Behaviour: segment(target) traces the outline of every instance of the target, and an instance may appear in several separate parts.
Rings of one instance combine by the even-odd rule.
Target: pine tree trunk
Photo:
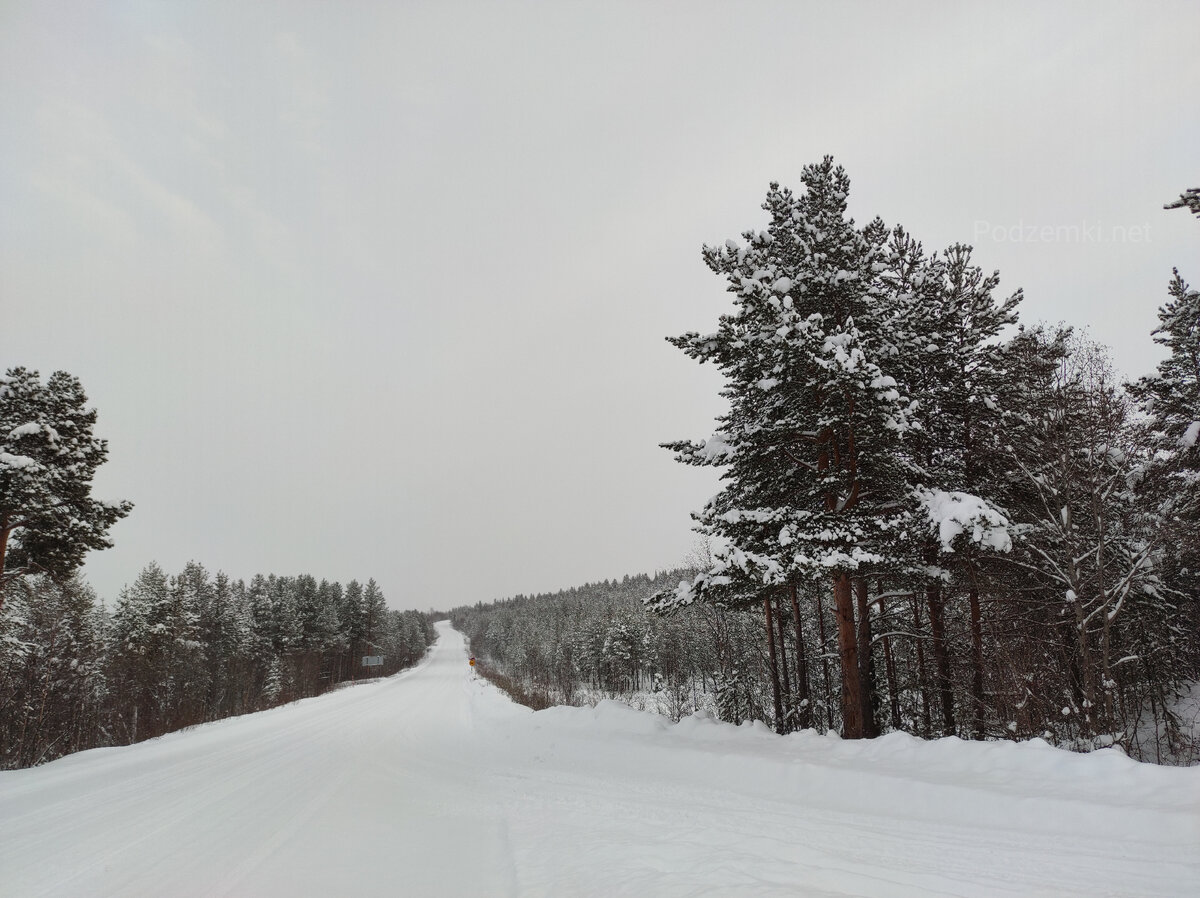
[[[1160,735],[1161,729],[1160,718],[1156,696],[1156,691],[1152,688],[1149,693],[1152,715],[1154,721],[1155,745],[1155,764],[1162,764],[1161,740]]]
[[[775,713],[775,725],[776,733],[784,734],[784,726],[781,691],[776,653],[772,610],[769,593],[764,601],[765,620],[769,654],[769,671],[772,683],[774,709]]]
[[[841,660],[843,726],[842,737],[846,739],[863,738],[864,731],[861,683],[859,673],[858,646],[851,583],[849,576],[843,573],[833,582],[838,634],[839,655]]]
[[[1094,735],[1093,716],[1096,705],[1095,700],[1094,675],[1091,647],[1081,598],[1076,598],[1073,604],[1075,610],[1079,657],[1079,662],[1081,669],[1082,704],[1081,735],[1088,737]]]
[[[1111,650],[1112,621],[1106,612],[1103,616],[1103,623],[1101,647],[1101,687],[1103,691],[1104,701],[1103,708],[1104,718],[1101,722],[1101,728],[1105,731],[1109,731],[1113,726],[1114,716],[1113,690],[1110,684],[1114,684],[1110,666]]]
[[[803,729],[812,728],[812,704],[808,677],[806,653],[803,635],[797,588],[794,579],[790,583],[790,595],[794,618],[796,637],[796,655],[797,689],[800,702],[798,718],[798,726]]]
[[[972,654],[972,696],[973,700],[972,719],[973,736],[977,739],[984,739],[984,719],[985,701],[983,681],[983,669],[984,663],[983,654],[981,609],[978,590],[973,584],[968,593],[971,619]]]
[[[876,738],[879,734],[875,704],[877,692],[872,649],[873,637],[869,611],[867,582],[863,576],[854,580],[857,616],[857,644],[861,701],[863,724],[862,734],[864,738]]]
[[[944,616],[944,607],[939,583],[930,581],[926,587],[926,597],[930,623],[931,641],[935,664],[937,685],[941,706],[943,735],[950,736],[955,734],[954,701],[950,661],[945,637]]]
[[[8,539],[12,529],[9,527],[10,517],[7,513],[0,515],[0,611],[3,611],[5,599],[5,589],[7,581],[4,577]]]
[[[826,655],[827,637],[820,589],[816,591],[816,597],[818,616],[818,623],[820,643],[819,650],[822,665],[825,693],[825,703],[827,714],[827,730],[833,730],[832,699],[832,690],[828,659]]]
[[[917,635],[915,642],[917,661],[917,669],[918,689],[921,699],[921,709],[923,728],[922,736],[927,738],[932,735],[931,698],[929,691],[929,681],[925,661],[923,628],[920,615],[920,602],[915,591],[912,598],[914,625],[914,631]]]
[[[775,620],[778,630],[779,667],[781,674],[783,705],[785,713],[785,730],[789,732],[793,729],[794,716],[792,703],[794,698],[791,689],[785,640],[785,626],[783,618],[782,603],[775,613]]]
[[[890,637],[886,635],[881,639],[885,661],[885,669],[888,682],[890,712],[892,729],[896,731],[901,729],[899,698],[896,683],[896,673],[895,664],[890,645]],[[881,594],[878,600],[881,619],[886,619],[886,606],[884,598]]]
[[[1083,686],[1083,672],[1080,660],[1080,639],[1077,633],[1077,624],[1063,622],[1059,627],[1062,644],[1062,649],[1071,696],[1073,703],[1078,706],[1082,706],[1085,700],[1085,694]]]

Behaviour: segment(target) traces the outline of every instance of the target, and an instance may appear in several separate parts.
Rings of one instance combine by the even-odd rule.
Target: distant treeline
[[[500,674],[509,693],[530,706],[579,705],[610,697],[675,719],[706,709],[732,724],[755,719],[781,731],[805,726],[835,732],[842,722],[836,622],[833,608],[814,587],[797,593],[800,624],[785,593],[772,606],[773,647],[767,643],[763,611],[713,602],[685,606],[666,616],[646,613],[645,606],[664,591],[696,577],[696,568],[598,582],[554,593],[517,597],[453,609],[449,615],[488,670]],[[990,638],[984,730],[975,732],[972,638],[968,602],[949,601],[941,629],[951,696],[943,696],[927,617],[912,618],[927,596],[913,592],[875,599],[869,657],[872,717],[879,733],[901,730],[926,737],[954,734],[995,739],[1045,738],[1057,745],[1079,749],[1119,741],[1134,758],[1183,764],[1198,759],[1197,746],[1185,742],[1171,711],[1179,672],[1168,667],[1150,679],[1129,679],[1115,728],[1100,738],[1083,736],[1079,715],[1070,713],[1069,682],[1069,622],[1036,621],[1036,597],[1008,602],[988,593],[985,604]],[[997,688],[1006,671],[1038,658],[1038,677],[1020,681],[1012,691]],[[783,695],[781,716],[774,701],[776,687]]]
[[[178,575],[169,576],[156,564],[149,565],[109,611],[99,605],[92,590],[78,578],[59,584],[45,577],[26,577],[9,583],[0,617],[0,768],[26,767],[86,748],[132,743],[195,724],[262,709],[320,693],[351,678],[388,675],[417,662],[435,638],[430,614],[389,610],[375,580],[342,585],[308,576],[256,576],[247,584],[190,562]],[[364,655],[383,656],[383,666],[360,667]]]
[[[643,604],[651,595],[696,576],[694,569],[680,569],[590,584],[550,594],[526,596],[456,608],[450,614],[453,625],[468,636],[472,651],[498,672],[512,680],[522,694],[533,698],[533,704],[579,704],[602,696],[630,701],[638,693],[658,710],[676,719],[697,709],[720,705],[723,716],[732,721],[769,718],[769,694],[763,691],[766,658],[757,616],[716,606],[697,606],[688,613],[665,617],[646,614]]]

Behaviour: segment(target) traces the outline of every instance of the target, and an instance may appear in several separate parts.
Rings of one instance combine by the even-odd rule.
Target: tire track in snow
[[[289,820],[264,841],[254,847],[252,851],[238,863],[228,876],[205,894],[214,898],[223,898],[247,893],[238,889],[251,874],[259,870],[263,864],[299,833],[301,829],[310,823],[317,814],[343,785],[349,773],[344,770],[322,786],[318,792],[304,802],[298,811],[293,813]]]

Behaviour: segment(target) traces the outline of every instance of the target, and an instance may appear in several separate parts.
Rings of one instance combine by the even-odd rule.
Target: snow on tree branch
[[[970,542],[980,547],[1008,553],[1013,545],[1008,529],[1010,523],[1003,514],[982,498],[968,493],[936,489],[918,488],[915,495],[932,529],[937,532],[943,551],[950,553],[954,551],[954,543],[960,536],[967,534]]]

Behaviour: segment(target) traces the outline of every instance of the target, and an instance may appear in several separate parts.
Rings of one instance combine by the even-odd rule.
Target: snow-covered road
[[[571,895],[1174,896],[1200,896],[1200,768],[1181,770],[1138,765],[1109,751],[1081,757],[1034,744],[923,743],[899,734],[859,744],[804,733],[781,739],[760,730],[689,719],[678,725],[615,705],[529,713],[469,674],[463,638],[443,622],[439,642],[422,665],[399,676],[125,748],[89,751],[31,770],[0,773],[0,895],[25,896]]]

